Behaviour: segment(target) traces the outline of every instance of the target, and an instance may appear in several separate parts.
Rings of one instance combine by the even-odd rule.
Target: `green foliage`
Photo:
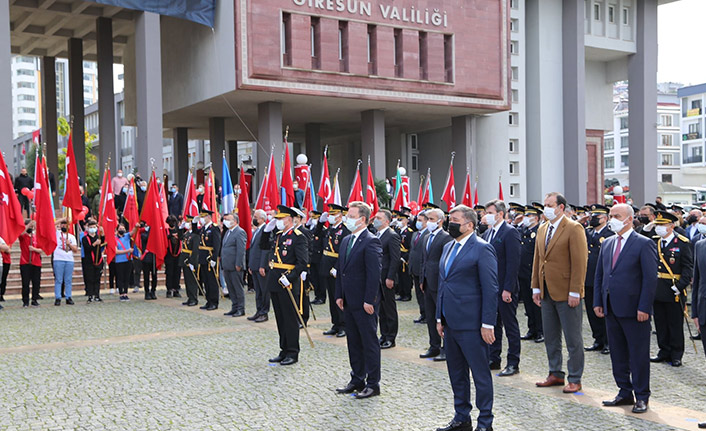
[[[70,125],[68,121],[65,117],[59,117],[57,121],[57,129],[60,136],[68,136],[68,135],[70,131]]]
[[[382,206],[389,206],[390,204],[391,196],[387,192],[385,179],[375,179],[375,187],[379,205]]]
[[[30,178],[34,178],[34,173],[36,160],[37,146],[32,143],[29,147],[25,156],[25,167],[28,171],[28,175]]]
[[[85,147],[86,175],[85,184],[88,186],[86,192],[89,199],[96,195],[99,191],[101,178],[97,165],[97,156],[92,152],[93,148],[93,142],[97,139],[97,135],[85,133]],[[66,156],[67,148],[59,150],[58,161],[59,174],[57,187],[59,188],[62,195],[63,195]],[[63,136],[68,136],[70,128],[68,121],[62,117],[58,121],[58,126],[59,134]]]

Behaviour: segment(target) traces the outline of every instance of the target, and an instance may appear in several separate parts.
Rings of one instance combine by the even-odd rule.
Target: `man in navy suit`
[[[373,226],[377,233],[377,238],[380,240],[382,249],[382,269],[380,282],[382,295],[382,299],[380,311],[380,344],[382,349],[387,349],[395,347],[399,324],[394,289],[400,264],[400,235],[389,227],[392,220],[392,215],[389,210],[381,209],[375,216],[373,220]]]
[[[618,394],[613,400],[603,401],[604,406],[633,405],[633,413],[643,413],[647,410],[650,393],[649,383],[650,373],[650,342],[651,326],[650,321],[657,284],[658,262],[657,250],[654,241],[633,231],[633,223],[634,211],[630,205],[619,204],[612,207],[610,211],[610,227],[617,234],[605,240],[599,254],[594,285],[594,311],[599,318],[605,317],[614,379],[620,390]]]
[[[498,375],[504,377],[519,374],[519,367],[521,346],[519,325],[516,315],[519,300],[518,293],[519,289],[518,278],[521,254],[521,243],[519,231],[504,221],[507,210],[506,204],[500,200],[494,200],[486,203],[486,214],[483,218],[483,223],[490,227],[483,235],[483,239],[494,247],[497,259],[497,271],[500,297],[498,301],[498,314],[495,326],[495,341],[490,349],[490,369],[500,369],[502,346],[502,332],[504,327],[508,341],[507,366]]]
[[[493,384],[489,364],[489,346],[495,342],[494,326],[496,322],[499,296],[499,289],[495,248],[474,234],[478,217],[472,209],[462,204],[451,210],[449,217],[449,235],[455,239],[445,245],[439,264],[439,284],[438,303],[436,315],[438,333],[444,337],[448,373],[454,395],[455,415],[450,424],[436,431],[472,431],[469,369],[472,374],[476,392],[476,405],[479,410],[477,431],[492,430]]]
[[[267,289],[265,276],[268,259],[268,252],[260,247],[260,240],[263,229],[267,221],[267,215],[263,210],[259,209],[254,212],[252,223],[256,229],[252,236],[248,260],[248,268],[253,280],[256,299],[256,313],[246,319],[259,323],[267,321],[270,307],[270,295]]]
[[[345,387],[335,389],[339,393],[348,394],[358,391],[356,397],[361,399],[379,395],[380,367],[381,350],[377,335],[377,325],[381,292],[380,286],[382,250],[380,240],[367,229],[371,215],[371,208],[363,202],[350,202],[348,212],[346,226],[351,233],[341,240],[339,256],[336,262],[336,278],[335,303],[345,314],[349,359],[351,367],[351,379]]]
[[[706,332],[706,241],[698,241],[694,246],[694,263],[693,272],[692,295],[692,317],[696,328],[702,336],[701,338],[704,348],[704,352],[706,352],[706,337],[703,336]],[[706,428],[706,422],[699,423],[699,428]],[[702,222],[706,217],[702,217],[698,224],[703,226]]]

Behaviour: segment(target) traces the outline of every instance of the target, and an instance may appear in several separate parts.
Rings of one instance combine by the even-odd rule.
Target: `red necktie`
[[[612,268],[616,267],[615,266],[621,251],[621,248],[622,236],[618,236],[618,241],[613,255],[612,264]]]

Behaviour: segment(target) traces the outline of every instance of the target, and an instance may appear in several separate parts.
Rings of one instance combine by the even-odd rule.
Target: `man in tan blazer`
[[[551,192],[544,199],[544,214],[547,221],[539,227],[536,240],[532,279],[533,299],[536,304],[541,307],[546,349],[548,358],[549,374],[545,381],[535,383],[540,387],[565,385],[562,354],[562,332],[566,341],[569,357],[567,362],[568,376],[568,383],[562,391],[566,393],[573,393],[581,390],[581,381],[584,365],[584,355],[582,333],[582,311],[581,300],[584,295],[584,285],[587,267],[588,250],[584,228],[578,223],[565,216],[564,212],[567,207],[566,199],[560,193]]]

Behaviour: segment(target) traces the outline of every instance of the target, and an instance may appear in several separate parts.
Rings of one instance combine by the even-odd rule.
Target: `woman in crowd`
[[[74,253],[78,252],[77,242],[75,236],[69,232],[67,220],[64,218],[58,220],[59,229],[57,231],[57,246],[53,255],[53,265],[55,277],[55,306],[61,305],[62,291],[61,293],[62,284],[64,284],[66,301],[66,305],[73,305],[72,294],[72,282],[74,263]]]

